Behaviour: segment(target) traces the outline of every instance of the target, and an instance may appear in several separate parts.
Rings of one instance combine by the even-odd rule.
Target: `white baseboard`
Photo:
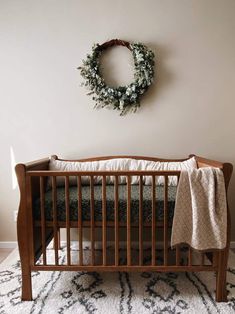
[[[15,241],[10,241],[6,242],[4,241],[0,241],[0,249],[13,249],[17,247],[17,242]]]
[[[13,249],[17,247],[17,241],[0,241],[0,249]],[[99,240],[97,243],[96,241],[96,247],[98,248],[102,248],[102,244]],[[230,246],[231,249],[234,249],[235,247],[235,241],[231,241]],[[83,245],[85,246],[89,246],[90,242],[88,241],[84,241]],[[126,243],[124,242],[120,242],[120,247],[125,247],[126,245]],[[138,247],[138,242],[133,242],[133,247]],[[151,246],[151,242],[145,242],[144,244],[148,246],[148,247]],[[113,244],[115,242],[107,242],[107,244],[108,246]],[[62,246],[63,245],[66,245],[66,241],[61,241]],[[155,243],[158,245],[162,245],[163,244],[159,242]],[[75,243],[77,241],[71,241],[71,244]]]

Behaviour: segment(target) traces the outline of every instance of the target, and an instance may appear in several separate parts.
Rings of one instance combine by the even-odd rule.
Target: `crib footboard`
[[[48,170],[48,158],[33,164],[17,165],[16,170],[20,187],[21,197],[17,228],[20,254],[22,265],[22,300],[32,300],[31,271],[36,270],[65,271],[157,271],[161,272],[190,271],[215,271],[217,275],[217,301],[226,301],[226,270],[230,238],[230,233],[228,233],[226,250],[210,250],[202,252],[196,251],[186,245],[178,245],[172,249],[170,242],[174,202],[171,187],[168,183],[174,177],[178,183],[181,171],[81,171],[65,172]],[[230,178],[232,169],[229,164],[219,164],[225,175],[226,189]],[[65,240],[60,242],[60,229],[65,229]],[[163,183],[159,189],[156,182],[160,176]],[[76,242],[71,233],[73,229],[77,229]],[[150,183],[147,189],[144,183],[146,177]],[[112,237],[113,242],[107,242],[108,234]],[[198,167],[203,166],[202,161],[198,159]],[[86,187],[82,187],[84,178],[86,178]],[[99,176],[99,186],[95,184]],[[71,189],[71,177],[73,182]],[[84,200],[88,194],[88,200]]]

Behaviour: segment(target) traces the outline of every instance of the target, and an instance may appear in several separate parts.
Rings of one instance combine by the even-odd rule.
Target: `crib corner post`
[[[17,164],[15,168],[18,181],[20,192],[20,199],[19,210],[17,220],[17,235],[19,252],[21,264],[22,282],[22,301],[32,301],[32,288],[31,277],[30,256],[29,241],[30,241],[28,233],[27,213],[26,190],[26,170],[25,165],[21,164]]]
[[[231,227],[231,221],[229,207],[227,207],[227,211],[228,215],[227,220],[227,240],[226,247],[222,250],[219,251],[218,256],[217,264],[216,279],[216,301],[219,302],[227,302],[227,291],[226,287],[227,283],[226,281],[227,277],[227,272],[229,253],[230,247]]]
[[[216,273],[216,301],[219,302],[227,302],[227,294],[226,284],[228,261],[230,247],[231,233],[231,219],[229,206],[227,204],[227,242],[226,246],[224,250],[219,251],[218,258],[218,269]],[[230,181],[233,170],[233,165],[229,163],[224,163],[222,167],[222,170],[224,175],[226,194],[228,190],[229,181]]]
[[[226,286],[227,268],[229,252],[229,247],[224,248],[226,249],[220,251],[218,255],[218,269],[216,273],[216,302],[227,302],[227,291]]]

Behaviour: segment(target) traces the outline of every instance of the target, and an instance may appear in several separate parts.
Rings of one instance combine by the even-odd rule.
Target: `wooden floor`
[[[14,250],[12,249],[0,249],[0,263]]]

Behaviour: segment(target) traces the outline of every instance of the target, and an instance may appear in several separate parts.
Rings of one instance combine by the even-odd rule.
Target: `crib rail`
[[[139,171],[135,170],[121,171],[60,171],[40,170],[37,170],[33,171],[27,171],[27,175],[30,176],[35,176],[39,177],[41,176],[45,177],[54,176],[60,177],[59,176],[63,177],[78,176],[109,176],[145,176],[180,176],[180,171],[171,170],[163,171],[155,171],[151,170],[145,171],[141,170]]]
[[[36,228],[40,228],[41,258],[39,262],[35,256],[36,249],[32,246],[32,269],[43,270],[96,270],[111,271],[115,270],[142,271],[149,270],[168,271],[176,271],[195,270],[199,271],[216,269],[216,259],[208,265],[205,264],[204,253],[200,253],[200,260],[194,265],[193,258],[193,250],[185,246],[170,248],[170,242],[171,224],[169,220],[168,195],[168,187],[169,177],[175,176],[179,181],[180,171],[74,171],[70,172],[54,171],[35,171],[27,171],[28,188],[32,192],[32,179],[39,180],[40,220],[34,220],[33,193],[28,193],[31,199],[28,203],[30,208],[32,237],[35,238]],[[146,223],[143,217],[143,194],[144,180],[146,176],[151,179],[151,221]],[[90,198],[90,221],[82,221],[82,181],[83,177],[89,178]],[[131,182],[133,176],[138,177],[139,205],[138,222],[132,222],[132,209],[131,205],[132,195]],[[63,177],[63,183],[65,194],[65,221],[58,220],[57,195],[57,183],[58,177]],[[102,192],[102,221],[95,221],[95,200],[94,189],[96,176],[101,178]],[[157,221],[157,215],[158,207],[156,202],[158,198],[156,191],[156,179],[159,175],[164,178],[163,221]],[[126,222],[120,221],[119,204],[119,185],[120,177],[126,177]],[[70,201],[70,177],[76,177],[77,197],[77,221],[71,220]],[[109,177],[113,178],[114,220],[110,222],[107,218],[107,181]],[[52,220],[46,219],[45,206],[45,195],[47,187],[47,178],[51,179],[52,211]],[[51,236],[54,240],[54,259],[49,261],[47,252],[48,240],[46,236],[51,229]],[[66,241],[63,250],[66,257],[65,261],[61,262],[59,230],[65,228]],[[75,255],[71,245],[71,231],[74,227],[78,230],[78,251]],[[148,242],[150,249],[150,256],[146,257],[144,236],[146,227],[150,230],[150,238]],[[107,240],[107,229],[113,230],[114,240],[114,248],[110,249]],[[88,250],[84,248],[84,228],[89,228],[90,244]],[[96,241],[96,232],[99,227],[102,241]],[[137,241],[133,239],[133,229],[139,229],[136,233]],[[120,240],[122,234],[120,233],[121,227],[125,234],[125,240]],[[124,248],[121,255],[121,246],[124,242]],[[97,249],[98,242],[102,244]],[[89,259],[84,255],[89,253]],[[134,246],[137,253],[133,253]],[[35,244],[35,239],[31,242]]]

